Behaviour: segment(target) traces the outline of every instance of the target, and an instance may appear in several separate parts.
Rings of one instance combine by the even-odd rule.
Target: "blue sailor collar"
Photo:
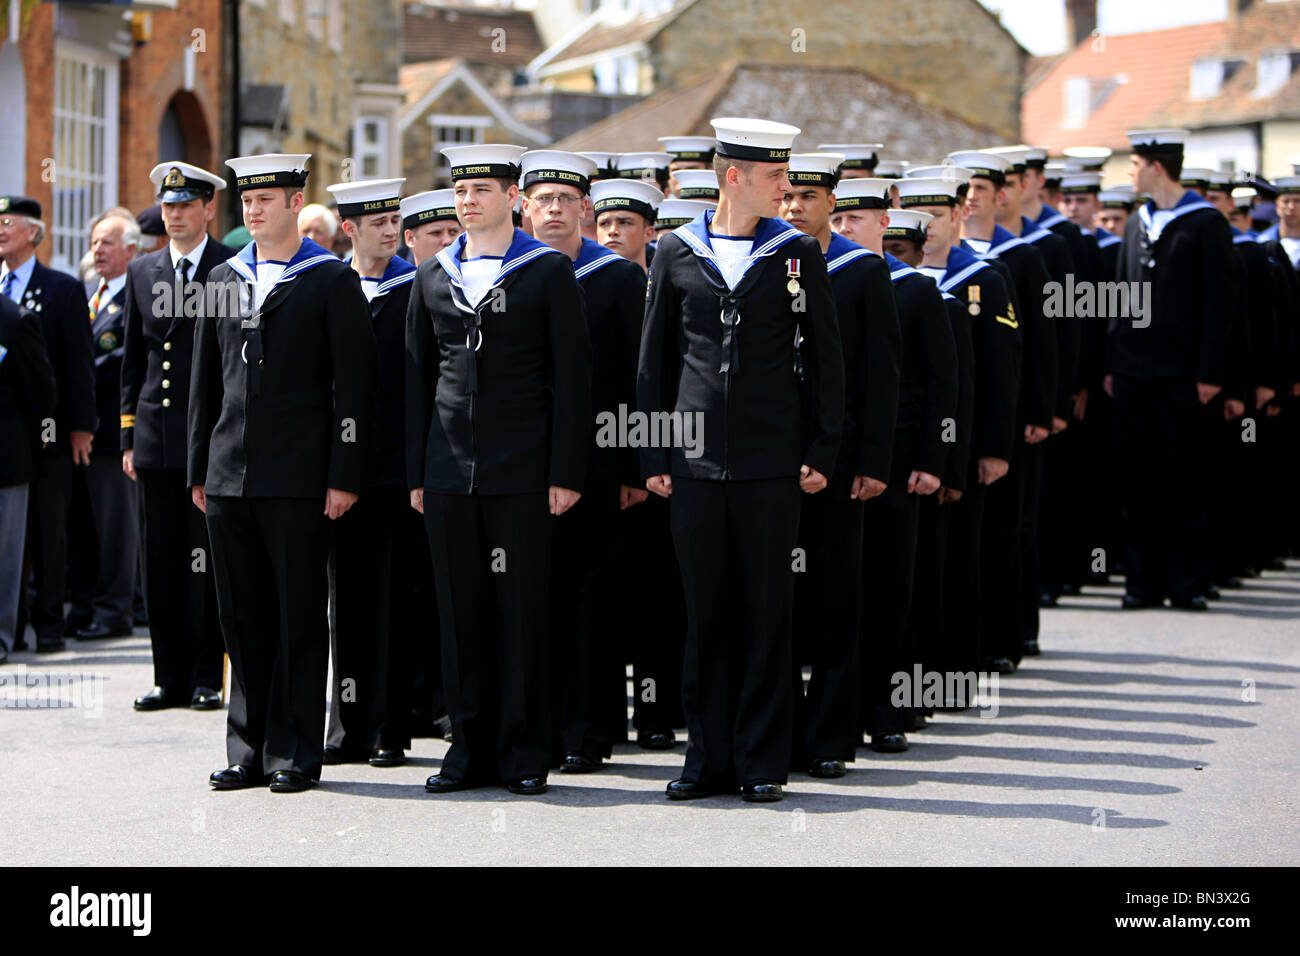
[[[883,257],[890,269],[890,275],[891,281],[896,283],[909,276],[914,275],[925,275],[888,253],[885,253]]]
[[[1053,208],[1044,204],[1039,214],[1034,223],[1042,229],[1050,230],[1052,227],[1068,220],[1066,216]]]
[[[855,260],[868,256],[878,255],[876,253],[851,241],[837,233],[833,233],[825,255],[827,260],[827,274],[833,274]]]
[[[1039,241],[1046,237],[1054,235],[1047,228],[1036,222],[1022,216],[1022,233],[1020,237],[1023,241],[1030,243],[1034,243]]]
[[[1279,238],[1279,229],[1277,224],[1275,223],[1259,233],[1256,239],[1256,242],[1265,243]]]
[[[1004,251],[1015,246],[1026,244],[1024,239],[1014,235],[996,223],[988,251],[982,254],[974,253],[982,259],[998,258]],[[975,252],[973,247],[966,246],[970,251]]]
[[[1107,248],[1115,244],[1122,242],[1122,237],[1111,233],[1102,227],[1098,226],[1095,231],[1095,235],[1098,243],[1099,248]]]
[[[776,218],[760,217],[756,227],[750,254],[745,257],[749,262],[736,286],[744,281],[744,277],[760,259],[770,255],[783,245],[804,235],[787,222]],[[672,231],[682,239],[695,255],[712,266],[722,276],[707,235],[715,210],[706,210],[690,221]]]
[[[1185,190],[1183,195],[1171,209],[1162,211],[1169,214],[1157,229],[1153,215],[1158,211],[1154,200],[1149,200],[1138,209],[1140,220],[1152,243],[1158,241],[1165,228],[1176,219],[1193,212],[1203,209],[1216,209],[1209,202],[1191,190]]]
[[[550,253],[559,254],[563,253],[516,228],[492,287],[499,285],[510,273],[539,257]],[[464,290],[464,283],[459,264],[463,256],[467,233],[461,233],[453,242],[436,253],[435,258],[447,274],[453,287]]]
[[[939,284],[940,290],[946,293],[983,269],[990,268],[983,260],[968,247],[963,244],[949,250],[946,269],[942,280]]]
[[[322,247],[309,238],[303,237],[298,250],[286,265],[275,286],[290,281],[299,275],[328,261],[339,262],[339,258]],[[233,270],[247,281],[256,283],[256,241],[251,241],[234,256],[226,260]]]
[[[578,257],[573,263],[576,277],[580,280],[624,257],[610,251],[596,241],[583,237]]]

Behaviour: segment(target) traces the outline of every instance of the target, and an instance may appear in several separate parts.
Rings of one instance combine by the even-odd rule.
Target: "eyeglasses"
[[[553,202],[558,202],[565,207],[581,202],[583,197],[564,194],[554,194],[544,193],[529,197],[530,201],[544,208],[550,206]]]
[[[27,220],[20,218],[4,217],[0,219],[0,229],[8,229],[17,227],[25,224]]]

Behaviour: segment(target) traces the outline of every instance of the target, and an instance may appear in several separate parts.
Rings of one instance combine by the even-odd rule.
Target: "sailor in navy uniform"
[[[360,278],[378,351],[375,416],[368,427],[372,438],[362,493],[354,506],[334,522],[330,569],[333,588],[332,669],[332,703],[323,762],[331,764],[366,761],[372,766],[387,767],[403,765],[411,736],[411,677],[419,631],[426,615],[432,573],[420,517],[411,507],[405,485],[404,418],[405,316],[416,267],[395,254],[401,232],[400,190],[403,178],[339,183],[326,188],[336,199],[343,230],[353,244],[350,264]]]
[[[884,147],[883,143],[833,143],[829,144],[817,144],[818,151],[842,155],[844,159],[840,165],[839,178],[843,180],[858,178],[872,178],[876,176],[876,170],[880,160],[880,152]]]
[[[154,688],[134,701],[136,710],[149,711],[178,706],[220,710],[224,649],[220,627],[208,536],[202,513],[193,506],[186,476],[189,388],[195,327],[209,306],[203,285],[211,269],[237,253],[209,236],[206,229],[216,213],[215,193],[227,187],[223,178],[185,162],[161,162],[150,173],[170,240],[162,249],[134,260],[128,271],[125,293],[125,340],[119,405],[123,471],[139,483],[144,513],[144,558],[150,633],[154,662]]]
[[[934,279],[942,292],[958,301],[971,342],[971,412],[967,423],[958,415],[958,439],[969,433],[964,484],[949,470],[937,495],[939,507],[929,512],[935,519],[932,553],[942,570],[938,615],[925,607],[932,584],[923,580],[928,570],[918,558],[918,591],[913,618],[922,650],[929,648],[934,661],[921,660],[927,670],[964,673],[978,671],[982,666],[981,644],[982,582],[987,573],[980,558],[986,496],[989,486],[1005,479],[1020,433],[1016,418],[1023,336],[1007,283],[992,262],[982,260],[960,244],[962,207],[971,177],[968,171],[955,166],[929,167],[930,176],[905,178],[899,185],[902,209],[930,213],[920,271]],[[974,702],[958,696],[943,701],[943,706],[968,707]],[[960,440],[950,457],[962,458]],[[922,522],[927,517],[927,502],[922,501]],[[937,629],[937,638],[924,632],[926,628]],[[955,320],[951,300],[948,317]],[[941,540],[946,524],[947,542]]]
[[[680,193],[681,182],[676,175],[678,171],[697,170],[706,170],[711,172],[714,155],[714,138],[706,136],[665,136],[657,138],[661,147],[671,158],[668,167],[669,176],[666,195],[676,198],[691,198]]]
[[[441,624],[444,680],[453,739],[440,771],[425,782],[427,791],[440,793],[499,783],[518,795],[545,793],[551,752],[546,635],[551,546],[555,522],[581,498],[594,424],[591,412],[591,352],[582,297],[570,256],[512,227],[509,213],[516,197],[522,147],[495,144],[446,148],[459,218],[467,231],[419,268],[407,313],[407,481],[413,506],[423,511],[433,559]]]
[[[607,179],[616,179],[620,177],[614,165],[619,154],[608,152],[579,152],[578,155],[590,160],[596,165],[596,170],[592,175],[590,180],[593,184],[599,181]],[[583,238],[598,240],[594,211],[588,208],[581,223],[581,231]]]
[[[1118,426],[1118,455],[1125,498],[1126,577],[1125,609],[1161,606],[1167,596],[1175,608],[1201,611],[1207,608],[1204,591],[1209,575],[1208,511],[1210,466],[1205,439],[1208,418],[1222,412],[1222,400],[1213,405],[1227,378],[1226,354],[1240,274],[1227,222],[1208,202],[1179,185],[1186,130],[1141,130],[1128,133],[1133,149],[1133,184],[1136,192],[1152,196],[1129,221],[1117,277],[1121,281],[1151,283],[1145,316],[1111,319],[1107,361]]]
[[[85,290],[75,278],[39,263],[34,252],[46,234],[39,203],[26,197],[0,196],[0,293],[38,316],[59,391],[52,435],[44,435],[43,471],[31,485],[28,503],[28,549],[35,580],[35,591],[27,617],[36,633],[38,653],[60,651],[65,645],[64,601],[68,567],[68,514],[74,482],[74,465],[89,465],[97,416],[94,362]]]
[[[401,199],[400,213],[402,217],[403,241],[398,251],[398,255],[417,266],[424,260],[432,258],[438,251],[451,243],[462,231],[455,213],[453,191],[449,188],[422,192]],[[408,251],[407,255],[402,254],[403,247]]]
[[[1024,605],[1028,596],[1037,608],[1037,589],[1026,590],[1025,582],[1034,580],[1034,568],[1025,569],[1024,535],[1040,474],[1034,447],[1049,437],[1057,404],[1057,342],[1053,328],[1044,321],[1042,309],[1044,291],[1051,278],[1040,249],[1002,227],[997,218],[1024,224],[1018,215],[1013,162],[992,151],[964,151],[950,154],[949,159],[972,173],[967,200],[968,217],[963,225],[964,241],[976,255],[1005,265],[1012,284],[1009,289],[1023,341],[1018,417],[1024,433],[1009,464],[1008,477],[988,490],[984,515],[983,566],[991,572],[983,580],[982,648],[988,668],[1011,674],[1024,650]]]
[[[1099,228],[1103,228],[1111,234],[1124,237],[1127,221],[1135,206],[1133,187],[1127,183],[1102,190],[1098,196],[1101,207],[1097,214],[1096,220]],[[1113,271],[1106,274],[1108,279],[1113,278]]]
[[[579,233],[596,163],[574,153],[552,150],[530,150],[521,157],[524,214],[536,238],[569,256],[582,291],[592,356],[592,410],[597,425],[591,435],[583,494],[576,504],[557,520],[552,544],[550,589],[547,597],[553,761],[567,774],[599,771],[615,744],[627,738],[626,670],[618,636],[622,614],[618,593],[619,511],[641,504],[649,495],[640,484],[636,451],[618,440],[616,425],[601,426],[602,419],[618,420],[620,409],[634,407],[636,366],[645,296],[645,275],[639,267]],[[654,193],[652,184],[626,181]],[[605,186],[616,186],[623,180],[607,180]]]
[[[864,548],[862,598],[865,610],[862,622],[860,724],[869,733],[872,750],[891,754],[908,748],[905,730],[920,728],[910,704],[894,707],[892,674],[909,669],[912,653],[907,641],[915,572],[920,498],[939,491],[953,439],[958,397],[958,364],[952,330],[937,283],[883,251],[883,236],[890,223],[888,210],[897,182],[882,178],[846,180],[840,184],[832,224],[836,231],[883,257],[889,268],[902,339],[899,400],[889,476],[884,493],[867,501],[864,511]],[[853,199],[870,200],[869,204],[852,205]]]
[[[715,166],[721,188],[720,205],[663,237],[650,276],[638,372],[638,411],[683,421],[672,447],[644,447],[641,466],[651,492],[671,498],[671,522],[686,598],[688,625],[682,690],[689,740],[682,776],[667,786],[669,798],[684,799],[740,791],[749,802],[780,800],[788,773],[792,741],[791,612],[800,494],[820,492],[833,472],[843,419],[843,363],[832,289],[819,243],[776,217],[789,186],[785,171],[796,127],[762,120],[722,118],[712,121],[717,134]],[[806,416],[795,366],[796,330],[804,337],[801,353],[812,409]]]
[[[617,178],[628,179],[636,179],[656,183],[666,196],[670,195],[669,181],[670,177],[669,170],[673,157],[669,152],[649,152],[620,153],[611,162]]]
[[[303,202],[307,154],[272,154],[230,159],[252,241],[234,257],[213,268],[207,279],[216,314],[201,316],[196,330],[189,407],[188,477],[194,502],[206,514],[221,624],[232,671],[226,747],[229,766],[210,775],[216,789],[239,789],[269,783],[273,792],[303,792],[320,778],[325,730],[325,696],[329,648],[327,567],[331,524],[354,504],[364,485],[374,401],[376,348],[367,303],[356,271],[310,239],[298,237],[296,219]]]
[[[791,769],[830,779],[845,775],[845,763],[854,760],[859,739],[860,646],[864,503],[884,492],[890,479],[899,394],[901,335],[888,266],[884,258],[831,230],[831,211],[883,207],[886,200],[880,196],[837,194],[842,153],[793,154],[788,175],[791,187],[782,206],[782,218],[815,239],[823,249],[834,295],[845,368],[845,410],[842,445],[825,492],[803,497],[798,538],[807,566],[796,578],[794,612],[795,735]],[[812,666],[805,700],[802,672],[804,663]]]
[[[717,208],[717,201],[667,198],[657,206],[654,227],[656,239],[646,244],[645,255],[647,271],[652,268],[655,249],[658,239],[695,218],[705,211],[711,211]]]
[[[686,624],[682,583],[672,543],[668,500],[647,493],[646,499],[632,508],[629,490],[629,504],[618,517],[621,549],[618,586],[621,607],[640,606],[640,612],[629,617],[623,626],[633,668],[633,722],[639,747],[652,750],[669,749],[676,744],[675,729],[684,726],[681,698],[681,680]],[[601,244],[645,268],[648,250],[642,237],[653,234],[658,208],[663,204],[682,200],[665,200],[654,183],[623,179],[606,180],[592,184],[591,195]],[[638,349],[644,307],[644,274],[637,313],[636,340]],[[635,487],[644,491],[644,483],[639,480],[639,459]],[[714,140],[707,138],[708,151],[711,157]],[[652,601],[644,601],[648,593],[658,596]],[[635,408],[635,394],[629,406]],[[685,176],[695,170],[683,170]]]

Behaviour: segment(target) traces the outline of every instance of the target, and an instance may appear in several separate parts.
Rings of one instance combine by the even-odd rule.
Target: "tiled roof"
[[[472,62],[485,62],[512,67],[522,66],[539,54],[544,47],[531,12],[504,8],[490,8],[446,2],[410,2],[405,7],[403,29],[403,60],[410,63],[456,57]]]
[[[1126,130],[1145,127],[1186,100],[1189,90],[1191,64],[1225,38],[1225,23],[1219,22],[1156,31],[1089,38],[1064,57],[1026,94],[1021,111],[1024,140],[1056,150],[1079,143],[1127,149]],[[1066,82],[1070,77],[1092,78],[1094,107],[1083,127],[1064,128]]]
[[[865,140],[886,142],[885,156],[923,162],[937,161],[952,150],[997,141],[990,129],[973,125],[942,109],[921,104],[912,94],[864,71],[846,68],[775,66],[741,64],[722,68],[654,96],[555,144],[558,149],[616,151],[657,148],[658,135],[711,135],[710,118],[722,115],[760,116],[797,125],[803,131],[795,145],[796,152],[815,149],[817,142]]]

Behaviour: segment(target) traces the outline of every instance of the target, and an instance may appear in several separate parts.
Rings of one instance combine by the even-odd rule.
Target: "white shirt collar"
[[[208,235],[205,233],[203,238],[198,245],[187,254],[183,256],[190,261],[192,265],[190,272],[191,277],[194,269],[200,262],[208,240]],[[173,271],[175,271],[182,256],[177,249],[173,242],[168,245]]]
[[[36,257],[33,253],[23,264],[12,270],[16,277],[13,285],[12,294],[16,299],[20,297],[26,289],[31,279],[36,261]],[[0,264],[0,283],[11,271],[6,264]]]

